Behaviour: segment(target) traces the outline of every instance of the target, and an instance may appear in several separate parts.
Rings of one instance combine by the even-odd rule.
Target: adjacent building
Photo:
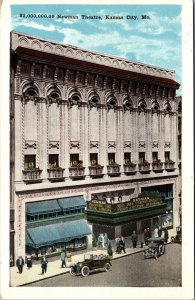
[[[44,253],[54,255],[65,247],[75,251],[91,247],[91,235],[107,234],[110,239],[121,235],[128,236],[135,229],[140,235],[147,226],[153,230],[155,225],[171,227],[179,225],[178,153],[177,124],[177,110],[176,91],[180,85],[175,81],[175,72],[113,56],[89,51],[72,46],[49,41],[15,32],[11,32],[11,39],[11,137],[11,179],[11,202],[14,209],[14,256],[30,254],[38,256]]]

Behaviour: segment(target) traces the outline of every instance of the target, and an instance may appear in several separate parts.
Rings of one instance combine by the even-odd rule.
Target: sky
[[[182,61],[181,56],[181,5],[125,5],[77,5],[72,4],[60,5],[49,5],[51,4],[37,5],[11,5],[11,12],[12,30],[57,42],[80,47],[90,51],[95,51],[128,59],[176,71],[176,79],[181,85],[181,65]],[[119,20],[110,19],[106,19],[106,15],[113,16],[121,16],[124,18]],[[82,15],[100,17],[100,19],[82,19]],[[70,18],[58,18],[58,15],[65,16],[72,16],[76,19]],[[136,20],[131,18],[127,19],[127,16],[137,16]],[[177,93],[177,95],[181,95],[181,86]],[[142,15],[148,16],[148,19],[142,19]],[[46,17],[38,17],[39,14],[48,16]],[[49,19],[49,15],[55,16]],[[25,16],[30,15],[30,17]]]

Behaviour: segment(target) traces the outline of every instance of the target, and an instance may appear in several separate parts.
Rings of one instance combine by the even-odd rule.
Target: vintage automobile
[[[111,262],[108,256],[101,254],[100,255],[86,254],[84,257],[84,261],[73,264],[70,268],[70,274],[73,275],[80,275],[80,274],[85,277],[89,275],[91,271],[99,269],[103,269],[106,271],[112,270],[111,269]]]
[[[165,248],[164,239],[160,237],[153,237],[148,239],[148,249],[144,250],[144,258],[153,258],[157,259],[159,256],[164,254],[165,252]]]
[[[183,227],[179,226],[177,227],[176,228],[176,236],[172,236],[171,238],[171,242],[174,243],[181,243],[182,241],[182,228]]]

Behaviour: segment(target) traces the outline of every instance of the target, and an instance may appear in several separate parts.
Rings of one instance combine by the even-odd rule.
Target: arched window
[[[112,97],[111,98],[107,100],[107,105],[108,109],[116,109],[117,105],[117,101],[116,98]]]
[[[143,99],[139,101],[138,107],[138,111],[141,112],[145,112],[147,108],[147,107],[146,103],[144,99]]]
[[[60,95],[58,91],[52,91],[49,96],[52,98],[56,99],[60,98]]]
[[[123,107],[125,111],[130,110],[128,111],[132,110],[133,106],[133,104],[131,100],[132,99],[125,99],[123,103]]]
[[[76,105],[77,105],[81,104],[81,98],[79,93],[74,93],[74,95],[73,93],[69,99],[70,104],[71,106]]]
[[[99,96],[93,96],[89,101],[90,108],[95,107],[97,107],[97,109],[100,105],[100,101],[98,97]]]
[[[154,102],[152,105],[152,113],[158,113],[160,109],[160,107],[158,103],[159,102]]]
[[[37,97],[38,95],[37,89],[34,87],[29,87],[24,93],[25,96],[30,97]]]
[[[164,109],[165,113],[169,113],[167,114],[171,113],[172,109],[170,104],[168,103],[166,103],[164,107]]]

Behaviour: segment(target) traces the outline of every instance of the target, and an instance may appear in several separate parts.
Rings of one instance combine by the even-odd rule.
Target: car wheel
[[[110,271],[111,267],[110,263],[106,263],[105,266],[105,270],[106,272]]]
[[[154,257],[157,261],[158,255],[158,251],[155,251],[154,253]]]
[[[76,273],[73,267],[70,268],[70,274],[73,275],[71,276],[76,275]]]
[[[165,252],[165,246],[163,244],[162,249],[162,254],[166,253]]]
[[[82,277],[83,275],[84,277],[89,275],[90,271],[90,270],[88,266],[84,266],[81,270]]]

